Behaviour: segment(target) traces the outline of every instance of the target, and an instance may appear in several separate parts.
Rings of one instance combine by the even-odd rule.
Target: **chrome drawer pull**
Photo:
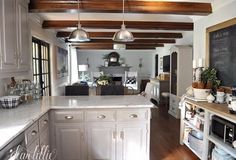
[[[34,136],[37,134],[37,130],[36,132],[35,130],[31,132],[31,135]]]
[[[133,118],[137,118],[139,116],[136,114],[132,114],[128,117]]]
[[[73,119],[73,116],[65,116],[66,121],[67,120],[69,120]]]
[[[107,117],[104,115],[100,115],[96,117],[99,119],[105,119]]]

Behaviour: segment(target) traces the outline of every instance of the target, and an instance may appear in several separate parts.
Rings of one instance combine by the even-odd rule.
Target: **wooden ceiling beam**
[[[120,43],[123,44],[140,44],[149,45],[153,45],[161,43],[174,43],[176,42],[175,39],[135,39],[134,42],[124,43]],[[91,39],[91,41],[89,42],[76,43],[79,44],[83,45],[90,44],[109,44],[118,43],[116,42],[115,42],[111,39]],[[68,40],[65,41],[68,42]]]
[[[132,32],[132,33],[136,39],[149,38],[175,38],[173,39],[178,38],[183,38],[182,33],[173,33],[161,32],[155,33],[157,32],[147,32],[149,33],[141,32]],[[92,38],[112,38],[114,34],[114,32],[89,32],[89,36]],[[57,35],[55,35],[59,38],[68,38],[71,32],[68,32],[65,31],[61,32],[57,32]]]
[[[186,2],[170,2],[147,0],[127,0],[125,3],[125,11],[128,13],[138,13],[161,14],[169,14],[190,15],[209,15],[212,11],[211,3]],[[29,6],[30,12],[69,12],[75,10],[78,8],[77,4],[77,0],[31,0]],[[100,1],[102,0],[82,0],[80,3],[81,12],[85,12],[108,13],[122,13],[122,1],[118,0]]]
[[[78,49],[89,50],[105,49],[113,49],[113,44],[83,44],[79,45],[77,44],[73,44],[72,46]],[[153,49],[153,50],[157,48],[155,47],[164,47],[164,44],[147,45],[145,44],[126,44],[126,49]]]
[[[126,21],[125,24],[128,29],[133,29],[152,30],[181,30],[192,31],[193,29],[193,23],[189,22],[160,22],[140,21]],[[120,21],[81,21],[82,27],[86,28],[97,29],[120,29],[122,22]],[[77,21],[61,20],[48,20],[43,22],[42,27],[45,29],[62,29],[66,28],[77,27],[78,23]]]

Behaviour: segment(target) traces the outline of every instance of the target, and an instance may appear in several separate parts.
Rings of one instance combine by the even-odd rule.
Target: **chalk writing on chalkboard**
[[[227,86],[231,86],[236,84],[236,25],[231,25],[231,26],[211,32],[210,31],[209,38],[209,61],[210,67],[215,67],[218,71],[218,76],[222,81],[222,85]]]

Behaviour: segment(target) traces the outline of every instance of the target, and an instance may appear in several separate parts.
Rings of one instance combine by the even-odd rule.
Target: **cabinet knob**
[[[104,115],[100,115],[96,117],[99,119],[105,119],[107,117]]]
[[[47,118],[46,120],[43,121],[44,124],[47,124],[48,122]]]
[[[65,116],[66,121],[67,120],[69,120],[73,119],[73,116]]]
[[[32,136],[35,136],[37,133],[37,131],[33,130],[31,133]]]
[[[132,114],[128,117],[133,118],[138,118],[138,115],[136,114]]]

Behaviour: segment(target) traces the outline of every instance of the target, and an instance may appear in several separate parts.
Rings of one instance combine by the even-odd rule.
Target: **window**
[[[32,40],[33,66],[33,82],[35,83],[39,83],[41,88],[41,95],[44,96],[49,96],[51,95],[50,70],[50,59],[49,48],[50,48],[49,44],[45,42],[34,37],[33,36]]]

